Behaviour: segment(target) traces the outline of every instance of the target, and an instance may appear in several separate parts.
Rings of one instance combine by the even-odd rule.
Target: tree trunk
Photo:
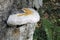
[[[0,40],[6,40],[7,35],[6,37],[7,32],[9,29],[7,27],[7,23],[6,22],[8,17],[10,13],[9,12],[11,9],[12,3],[13,5],[13,0],[0,0]]]
[[[25,25],[18,28],[15,27],[17,26],[8,26],[6,22],[9,16],[12,12],[11,10],[14,10],[20,8],[28,7],[32,7],[32,1],[34,0],[0,0],[0,40],[33,40],[33,34],[35,29],[36,23],[30,24]],[[29,3],[28,4],[28,2],[29,2]],[[20,3],[20,4],[19,5],[19,3]]]

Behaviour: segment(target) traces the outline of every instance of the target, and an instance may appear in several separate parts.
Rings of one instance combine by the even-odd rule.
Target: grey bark
[[[16,9],[18,9],[18,8],[23,8],[23,7],[32,7],[32,2],[33,0],[0,0],[0,40],[33,40],[33,33],[34,33],[35,28],[36,24],[28,24],[21,27],[20,27],[20,29],[19,28],[16,28],[16,26],[8,26],[6,22],[10,14],[12,14],[13,11],[15,11]],[[23,30],[21,28],[23,28]],[[19,3],[21,3],[19,4]],[[11,11],[12,10],[12,11]],[[19,30],[20,30],[20,31]],[[23,31],[23,32],[22,32]]]
[[[11,9],[12,3],[13,5],[13,0],[0,0],[0,40],[6,40],[6,34],[9,29],[8,30],[6,21],[10,13],[9,12]]]

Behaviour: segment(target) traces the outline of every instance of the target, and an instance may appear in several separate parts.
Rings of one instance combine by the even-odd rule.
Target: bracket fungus
[[[39,13],[35,10],[32,8],[22,8],[22,11],[24,11],[24,13],[21,13],[19,12],[15,14],[13,14],[8,17],[7,24],[10,25],[19,25],[31,23],[37,23],[40,19]]]

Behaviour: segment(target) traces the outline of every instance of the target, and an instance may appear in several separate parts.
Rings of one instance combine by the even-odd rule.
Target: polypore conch
[[[10,25],[20,25],[30,23],[35,23],[39,21],[40,20],[40,16],[38,12],[32,8],[23,8],[22,11],[23,9],[24,13],[21,13],[19,12],[15,14],[13,14],[8,17],[7,24]]]

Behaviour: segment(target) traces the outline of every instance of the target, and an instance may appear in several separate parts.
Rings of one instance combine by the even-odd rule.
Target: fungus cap
[[[23,8],[22,11],[23,9],[24,13],[19,13],[19,12],[15,14],[9,16],[8,21],[7,19],[7,24],[10,25],[20,25],[30,23],[35,23],[39,21],[40,19],[39,13],[35,10],[32,8]]]

